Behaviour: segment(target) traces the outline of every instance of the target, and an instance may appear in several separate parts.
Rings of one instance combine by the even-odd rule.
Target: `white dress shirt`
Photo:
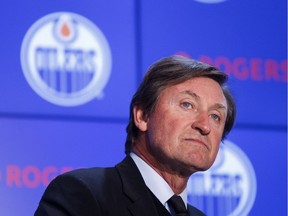
[[[171,212],[168,205],[167,201],[174,195],[173,191],[165,180],[151,167],[143,160],[138,156],[135,153],[131,152],[130,155],[136,164],[143,178],[146,185],[151,191],[165,207],[169,212]],[[184,202],[186,207],[187,207],[187,191],[185,187],[185,189],[181,194],[177,194],[182,198]]]

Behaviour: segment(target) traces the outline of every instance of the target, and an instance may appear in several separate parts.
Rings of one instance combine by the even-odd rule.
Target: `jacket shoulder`
[[[102,190],[109,189],[112,184],[115,187],[117,183],[117,179],[119,179],[119,175],[114,167],[104,168],[95,167],[93,168],[83,168],[75,170],[65,173],[61,175],[56,178],[63,179],[74,179],[77,181],[81,182],[92,191],[95,191],[95,195],[96,191],[101,192],[98,190]]]

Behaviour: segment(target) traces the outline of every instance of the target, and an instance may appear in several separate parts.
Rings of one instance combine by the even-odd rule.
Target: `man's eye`
[[[211,116],[210,114],[211,118],[217,121],[220,121],[220,116],[216,114],[211,114]]]
[[[188,102],[182,102],[181,105],[182,107],[190,109],[188,108],[192,108],[192,104]]]

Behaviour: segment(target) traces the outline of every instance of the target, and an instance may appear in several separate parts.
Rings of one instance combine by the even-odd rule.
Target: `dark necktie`
[[[173,195],[168,201],[169,207],[170,205],[173,209],[176,215],[177,216],[189,216],[188,212],[183,201],[181,197],[176,195]]]

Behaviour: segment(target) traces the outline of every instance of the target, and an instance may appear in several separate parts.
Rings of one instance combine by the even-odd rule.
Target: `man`
[[[162,59],[151,66],[134,96],[131,102],[129,123],[127,127],[127,138],[125,148],[126,158],[114,167],[108,168],[94,168],[77,170],[59,176],[51,182],[45,192],[35,213],[36,216],[42,216],[49,215],[53,216],[72,215],[78,216],[109,215],[159,216],[172,215],[204,215],[201,211],[187,204],[187,197],[186,186],[189,178],[194,172],[207,170],[213,163],[217,154],[221,140],[226,136],[233,126],[236,112],[234,101],[225,84],[227,76],[212,66],[180,56],[173,56]]]

